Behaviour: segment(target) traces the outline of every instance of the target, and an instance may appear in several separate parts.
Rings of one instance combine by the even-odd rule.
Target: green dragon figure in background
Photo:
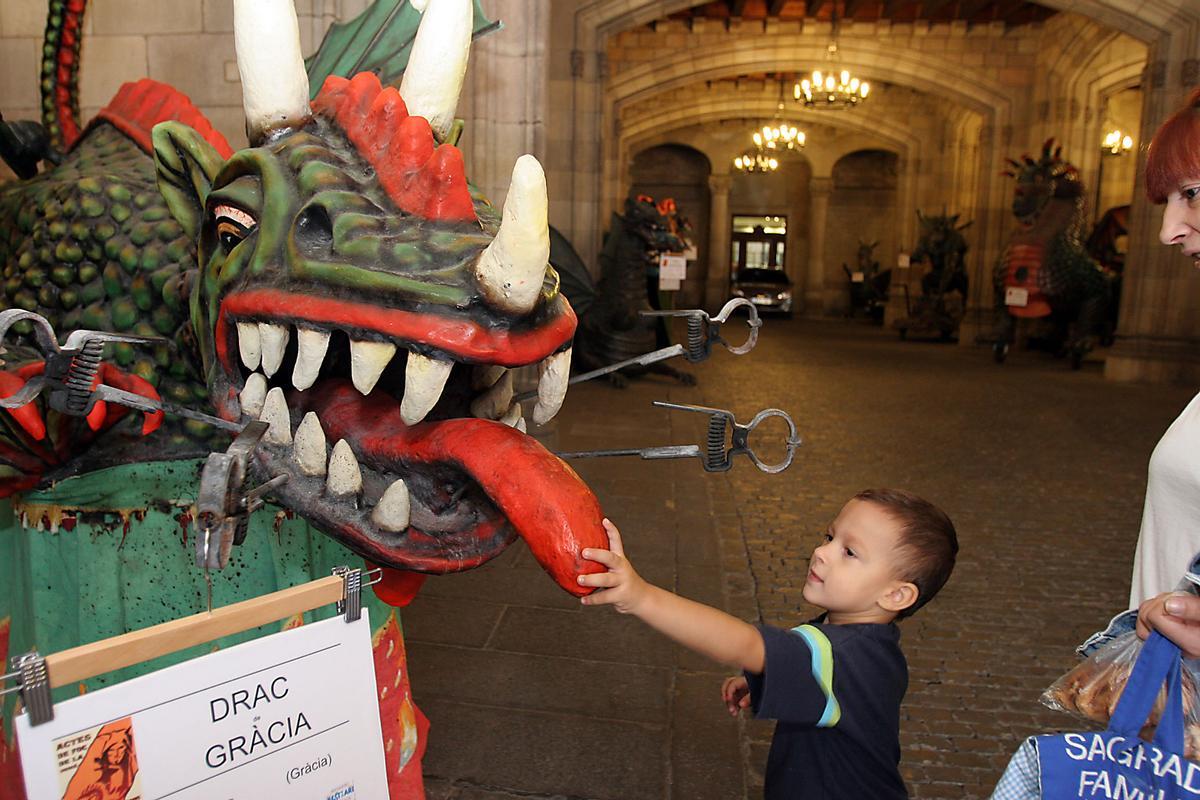
[[[576,474],[524,432],[523,409],[514,401],[512,368],[536,364],[540,377],[534,423],[550,420],[564,400],[576,319],[550,267],[545,176],[532,156],[518,158],[502,215],[466,182],[454,115],[472,34],[489,26],[472,0],[440,0],[424,9],[415,39],[398,38],[407,65],[399,90],[383,85],[363,44],[379,39],[362,18],[329,34],[348,52],[350,80],[321,53],[309,62],[322,88],[310,94],[290,0],[235,0],[235,27],[250,147],[236,153],[183,95],[151,80],[128,84],[83,131],[71,121],[83,0],[54,1],[49,18],[46,80],[50,146],[7,126],[4,153],[24,169],[44,159],[55,165],[27,181],[0,186],[0,259],[5,307],[35,311],[61,334],[85,328],[165,338],[163,344],[116,344],[100,373],[101,382],[240,424],[261,418],[270,425],[251,462],[257,480],[288,476],[272,494],[280,513],[253,517],[248,537],[212,588],[218,605],[323,575],[358,556],[386,569],[377,593],[394,606],[408,601],[423,575],[470,569],[497,555],[519,536],[562,588],[578,594],[579,548],[606,546],[597,500]],[[17,520],[0,540],[0,658],[36,645],[43,654],[201,610],[202,582],[190,552],[199,456],[228,446],[228,434],[204,424],[97,403],[86,418],[59,413],[43,397],[0,416],[0,484]],[[398,623],[391,609],[375,601],[376,665],[392,798],[421,796],[422,719],[411,702]],[[0,397],[11,397],[46,368],[25,321],[6,337]],[[0,728],[0,798],[21,797],[16,755]],[[371,7],[371,26],[419,14],[395,0]]]

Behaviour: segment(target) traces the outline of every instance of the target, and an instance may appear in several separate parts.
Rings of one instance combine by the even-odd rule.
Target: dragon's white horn
[[[423,0],[424,11],[401,83],[400,93],[410,114],[426,118],[439,141],[445,141],[453,126],[459,97],[464,81],[474,22],[473,0]]]
[[[497,308],[514,313],[526,313],[533,309],[544,281],[550,251],[546,178],[540,163],[532,155],[523,155],[516,162],[509,191],[504,204],[501,226],[494,240],[481,254],[476,264],[475,274],[486,301]]]
[[[311,114],[309,103],[309,82],[301,52],[298,22],[292,0],[234,0],[235,45],[243,95],[243,103],[248,135],[251,143],[260,143],[268,132],[275,129],[295,127],[303,123]]]

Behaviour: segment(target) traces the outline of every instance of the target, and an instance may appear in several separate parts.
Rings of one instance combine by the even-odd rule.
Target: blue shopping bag
[[[1157,633],[1152,633],[1143,646],[1106,731],[1101,732],[1056,734],[1036,737],[1041,776],[1042,797],[1046,800],[1069,800],[1077,798],[1115,800],[1200,800],[1200,765],[1184,758],[1183,711],[1179,647]],[[1152,744],[1140,738],[1138,733],[1146,723],[1164,681],[1167,685],[1166,702]]]

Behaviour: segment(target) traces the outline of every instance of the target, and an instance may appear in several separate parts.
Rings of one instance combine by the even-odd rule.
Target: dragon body
[[[239,50],[251,147],[235,152],[184,96],[149,79],[127,85],[77,137],[60,138],[64,151],[42,154],[53,166],[30,179],[0,187],[0,249],[4,305],[41,314],[62,334],[80,328],[163,337],[153,346],[117,344],[107,355],[102,382],[241,424],[259,418],[270,426],[250,465],[257,480],[288,476],[271,497],[279,510],[274,533],[245,548],[231,600],[268,591],[245,576],[298,577],[353,554],[385,569],[378,595],[393,606],[409,601],[422,575],[468,570],[498,555],[520,536],[560,586],[579,595],[578,573],[598,568],[578,556],[582,546],[605,547],[599,503],[575,473],[525,432],[524,410],[513,400],[512,369],[535,364],[541,377],[531,419],[544,424],[563,403],[576,319],[549,264],[544,174],[532,156],[519,158],[503,213],[493,207],[466,181],[453,114],[471,35],[472,0],[445,0],[425,10],[400,89],[384,86],[373,72],[327,79],[311,96],[296,43],[267,41],[296,27],[290,2],[238,0],[234,27],[257,31],[253,54]],[[97,403],[86,418],[59,413],[42,398],[0,415],[0,487],[31,526],[72,529],[87,508],[68,491],[71,480],[161,465],[168,472],[228,443],[228,435],[204,424]],[[419,715],[409,701],[398,620],[388,608],[374,641],[392,798],[420,796]],[[11,396],[44,368],[27,325],[19,322],[6,337],[0,396]],[[155,536],[157,567],[190,583],[187,508],[181,510],[182,542]],[[150,624],[179,615],[169,580],[139,595],[134,621]],[[20,636],[9,622],[13,609],[0,607],[0,650],[60,640],[28,615]],[[1,797],[20,797],[11,749],[0,746]],[[327,539],[282,547],[290,529],[285,517]],[[139,525],[127,515],[118,550]],[[83,0],[70,0],[67,10],[82,14]],[[79,546],[105,546],[101,535]],[[74,17],[60,31],[80,30]]]

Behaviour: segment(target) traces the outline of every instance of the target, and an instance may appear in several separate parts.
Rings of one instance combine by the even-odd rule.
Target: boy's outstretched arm
[[[639,576],[625,557],[619,531],[608,519],[602,521],[609,538],[610,550],[587,548],[582,551],[582,556],[606,566],[608,572],[580,575],[578,580],[581,585],[595,587],[599,590],[581,599],[584,605],[613,604],[618,612],[632,614],[648,625],[684,646],[721,663],[759,674],[764,670],[765,651],[761,634],[751,625],[715,608],[681,597],[647,582]]]

